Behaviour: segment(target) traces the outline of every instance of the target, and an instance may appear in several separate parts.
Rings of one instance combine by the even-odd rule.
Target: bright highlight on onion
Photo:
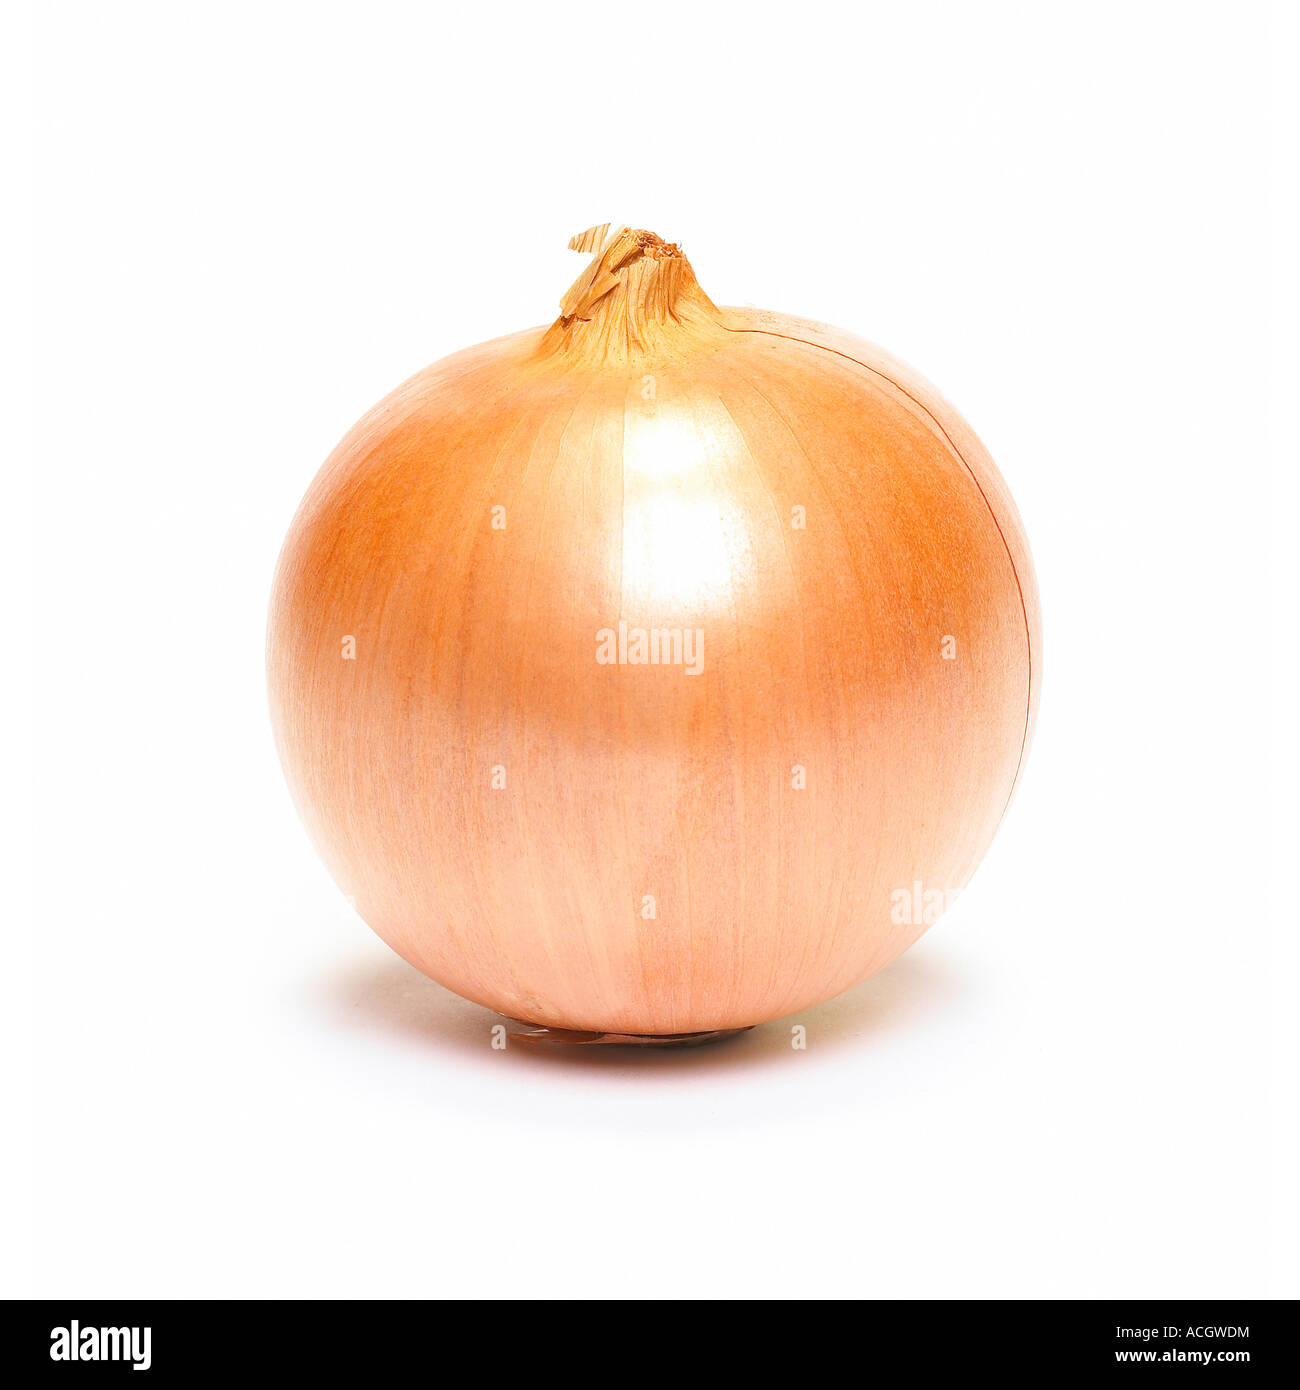
[[[593,255],[551,325],[476,346],[426,368],[373,409],[340,444],[310,488],[285,542],[270,612],[269,671],[273,719],[287,779],[317,847],[364,918],[397,953],[450,989],[512,1017],[553,1029],[657,1039],[744,1027],[808,1009],[886,966],[919,936],[974,872],[1012,795],[1030,737],[1038,686],[1039,607],[1027,542],[1008,489],[972,430],[923,378],[874,347],[821,323],[712,304],[678,248],[645,231],[593,227],[570,244]]]

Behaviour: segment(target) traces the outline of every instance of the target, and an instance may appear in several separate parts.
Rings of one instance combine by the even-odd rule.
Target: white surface
[[[14,1177],[35,1248],[6,1250],[7,1291],[52,1295],[1232,1296],[1297,1291],[1284,1225],[1293,1218],[1293,940],[1268,957],[1268,662],[1295,645],[1293,601],[1268,617],[1267,533],[1292,545],[1285,501],[1267,502],[1269,341],[1268,74],[1294,64],[1293,34],[1266,36],[1264,7],[1124,2],[1077,10],[1037,5],[564,6],[52,4],[41,8],[36,86],[37,806],[35,977],[7,1016],[34,1090],[33,1168]],[[1040,729],[1016,803],[984,866],[953,913],[898,965],[806,1017],[806,1052],[773,1024],[724,1047],[667,1056],[491,1050],[492,1015],[445,993],[391,956],[341,900],[300,831],[270,746],[261,675],[265,604],[278,543],[312,474],[354,418],[418,366],[470,343],[548,319],[577,268],[567,236],[611,217],[681,240],[712,297],[821,318],[884,344],[935,380],[982,434],[1018,498],[1039,566],[1047,645]]]

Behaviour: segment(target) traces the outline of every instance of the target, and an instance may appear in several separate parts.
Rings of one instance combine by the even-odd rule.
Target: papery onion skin
[[[1010,493],[972,430],[923,378],[874,347],[824,325],[755,310],[714,308],[675,248],[637,231],[635,249],[598,229],[582,248],[598,252],[553,325],[479,345],[428,367],[374,408],[337,447],[308,492],[284,545],[270,613],[269,672],[273,721],[287,778],[316,846],[367,922],[400,955],[448,988],[512,1017],[551,1027],[653,1035],[742,1027],[798,1013],[888,965],[930,925],[932,903],[962,888],[985,852],[1014,790],[1032,729],[1039,679],[1039,606],[1027,542]],[[601,664],[620,620],[633,630],[703,632],[702,663]]]

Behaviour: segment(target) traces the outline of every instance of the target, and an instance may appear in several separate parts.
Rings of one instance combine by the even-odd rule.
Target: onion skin
[[[925,380],[878,349],[823,324],[709,303],[675,248],[650,237],[633,252],[598,228],[580,248],[597,252],[555,324],[473,347],[419,372],[363,418],[324,465],[293,522],[276,576],[269,630],[269,682],[276,739],[295,800],[327,865],[367,922],[396,952],[449,989],[512,1017],[555,1028],[652,1035],[736,1028],[784,1017],[826,1000],[889,964],[925,930],[932,913],[899,908],[899,893],[961,890],[981,859],[1011,798],[1031,734],[1038,687],[1039,609],[1029,547],[1007,487],[971,429]],[[635,627],[703,632],[701,667],[599,663],[598,632]]]

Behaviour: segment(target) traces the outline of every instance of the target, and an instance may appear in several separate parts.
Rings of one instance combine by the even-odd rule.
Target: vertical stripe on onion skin
[[[630,1035],[691,1034],[753,1025],[807,1009],[880,970],[912,943],[975,870],[1013,793],[1031,733],[1039,679],[1039,609],[1027,540],[1007,488],[970,427],[923,378],[867,343],[808,320],[712,305],[679,249],[642,230],[597,228],[573,240],[592,256],[551,325],[476,346],[427,368],[374,408],[338,446],[307,493],[284,546],[271,605],[268,660],[273,724],[289,784],[316,846],[365,919],[396,952],[450,989],[514,1018],[549,1027]],[[657,635],[658,664],[635,664],[640,632]]]

